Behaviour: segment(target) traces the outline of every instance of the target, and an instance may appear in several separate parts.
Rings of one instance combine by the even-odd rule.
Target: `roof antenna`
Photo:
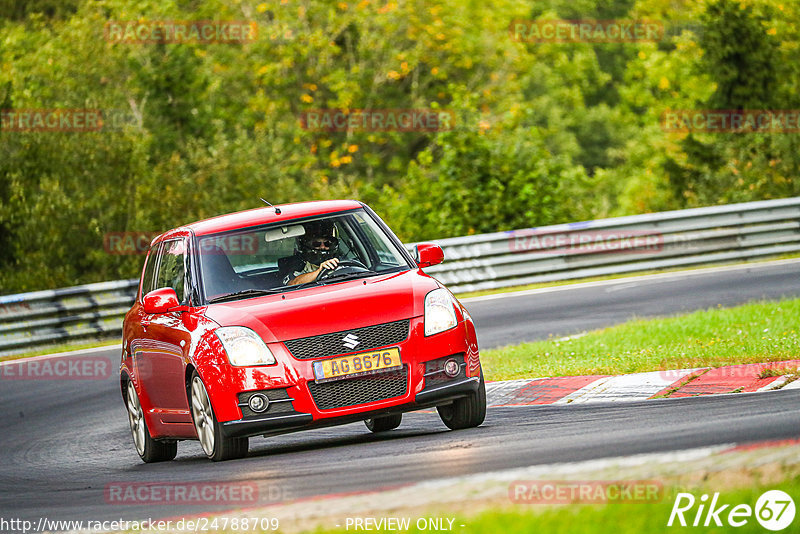
[[[275,207],[270,203],[264,199],[262,198],[259,199],[269,206],[274,208],[276,216],[281,214],[281,212],[280,208]]]

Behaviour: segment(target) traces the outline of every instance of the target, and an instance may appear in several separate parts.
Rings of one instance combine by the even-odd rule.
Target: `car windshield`
[[[363,209],[297,221],[293,221],[199,237],[197,251],[205,301],[210,303],[294,290],[313,284],[323,284],[405,270],[411,267],[403,254],[378,223]],[[339,260],[338,268],[331,270],[325,270],[315,280],[297,285],[289,285],[301,274],[316,270],[323,261],[334,257]]]

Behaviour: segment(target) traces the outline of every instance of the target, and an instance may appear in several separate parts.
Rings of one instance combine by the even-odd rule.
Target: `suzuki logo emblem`
[[[350,333],[345,336],[341,341],[345,347],[352,350],[361,343],[358,340],[358,336]]]

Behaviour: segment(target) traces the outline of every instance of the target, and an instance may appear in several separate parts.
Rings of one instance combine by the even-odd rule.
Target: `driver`
[[[340,261],[337,257],[338,249],[338,240],[334,235],[334,226],[331,221],[323,220],[304,224],[305,234],[297,239],[295,245],[295,254],[288,259],[287,263],[281,271],[285,272],[283,279],[284,285],[296,285],[315,281],[324,270],[332,270],[336,268]]]

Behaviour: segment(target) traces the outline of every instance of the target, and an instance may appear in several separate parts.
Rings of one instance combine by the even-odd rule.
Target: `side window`
[[[155,288],[169,287],[175,290],[179,300],[182,304],[186,302],[185,283],[185,260],[186,252],[185,241],[181,240],[165,241],[160,254],[161,258]]]
[[[158,262],[159,253],[159,245],[156,245],[151,248],[147,258],[141,285],[141,296],[143,296],[154,289],[153,285],[156,266]]]
[[[397,253],[389,248],[387,239],[373,220],[368,218],[360,213],[356,213],[354,216],[361,230],[367,238],[373,249],[377,255],[380,263],[386,266],[397,266],[402,265],[402,261]]]

